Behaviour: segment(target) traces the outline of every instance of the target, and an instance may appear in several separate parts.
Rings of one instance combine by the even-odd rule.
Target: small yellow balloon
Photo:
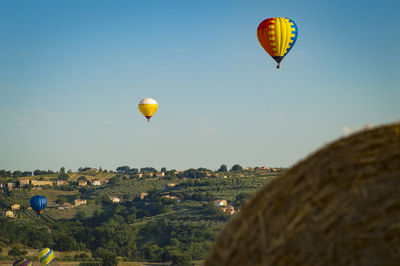
[[[154,99],[150,98],[144,98],[144,99],[140,101],[138,107],[140,111],[148,120],[149,123],[151,117],[154,115],[157,110],[158,106],[157,102]]]
[[[42,248],[38,253],[38,258],[42,266],[46,266],[50,264],[51,264],[54,258],[54,253],[52,249],[48,248]]]

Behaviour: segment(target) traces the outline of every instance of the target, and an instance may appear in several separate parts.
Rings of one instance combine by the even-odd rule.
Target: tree
[[[67,202],[67,198],[65,197],[61,197],[57,199],[56,202],[56,203],[61,204],[65,204],[63,203]]]
[[[234,206],[236,209],[240,207],[250,198],[252,194],[247,192],[243,192],[239,194],[235,197],[234,204]]]
[[[15,246],[11,248],[8,253],[9,256],[17,257],[26,255],[27,253],[27,251],[25,250],[21,250],[19,247]]]
[[[190,255],[186,253],[178,253],[178,252],[174,254],[171,257],[172,264],[170,265],[179,266],[190,266],[192,265]]]
[[[148,172],[156,173],[157,171],[155,168],[151,167],[143,167],[145,168],[140,168],[140,171],[141,173]]]
[[[124,173],[128,174],[133,175],[138,174],[138,172],[139,172],[137,168],[133,168],[131,169],[130,169]]]
[[[28,176],[32,176],[32,172],[30,171],[24,171],[22,174],[22,176],[25,176],[23,177]]]
[[[120,180],[121,179],[117,176],[115,176],[111,178],[110,177],[109,182],[111,184],[117,184]]]
[[[144,248],[144,253],[145,259],[149,260],[147,261],[157,262],[161,262],[162,260],[162,255],[163,249],[158,246],[159,245],[153,244],[155,245],[151,245]]]
[[[81,210],[79,211],[75,214],[75,219],[79,220],[80,221],[84,220],[86,217],[86,215],[84,211]]]
[[[131,168],[128,166],[121,166],[117,168],[116,167],[116,171],[121,173],[125,173],[124,172],[129,170]]]
[[[87,171],[93,169],[90,167],[80,167],[79,169],[78,167],[78,172],[82,172]]]
[[[227,172],[228,170],[226,165],[224,164],[222,164],[218,170],[218,172]]]
[[[167,171],[165,174],[167,179],[172,180],[178,179],[177,178],[177,177],[175,173],[175,170],[169,170],[171,171]]]
[[[160,169],[162,170],[160,171],[165,173],[167,171],[165,167],[163,167]]]
[[[89,258],[89,256],[85,253],[79,253],[81,254],[76,254],[74,257],[75,260],[88,260]]]
[[[58,179],[62,180],[66,180],[70,177],[69,176],[65,171],[65,167],[61,167],[59,172]]]
[[[238,164],[237,164],[233,165],[233,166],[230,171],[236,171],[244,169]]]
[[[35,171],[34,169],[33,175],[35,176],[47,174],[47,172],[42,170],[36,169]]]
[[[66,234],[67,233],[61,233],[60,235],[56,236],[55,237],[55,243],[57,247],[57,250],[64,251],[68,251],[75,250],[77,246],[76,240],[71,236]]]
[[[79,181],[87,181],[87,178],[85,176],[81,176],[76,179]]]
[[[105,266],[114,266],[118,264],[118,262],[116,254],[104,248],[97,248],[93,253],[93,257],[102,259],[102,265]]]
[[[22,176],[22,171],[17,170],[15,171],[14,171],[13,175],[15,176],[13,177],[18,177]]]

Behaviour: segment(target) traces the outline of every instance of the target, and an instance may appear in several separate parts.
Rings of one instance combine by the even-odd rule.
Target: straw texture
[[[339,140],[321,149],[295,165],[280,177],[267,185],[243,207],[239,214],[225,226],[205,261],[205,265],[360,265],[400,265],[400,122],[361,132]]]

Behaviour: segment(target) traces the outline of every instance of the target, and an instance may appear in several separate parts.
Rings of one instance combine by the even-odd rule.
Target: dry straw
[[[267,185],[243,207],[239,214],[226,225],[206,259],[205,265],[387,265],[400,265],[400,122],[378,128],[367,130],[339,140],[323,148],[297,164],[273,182]]]

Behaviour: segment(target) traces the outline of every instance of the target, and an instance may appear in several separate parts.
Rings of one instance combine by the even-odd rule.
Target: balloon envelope
[[[148,120],[149,121],[150,119],[154,114],[157,110],[158,106],[157,102],[154,99],[150,98],[145,98],[139,102],[138,107],[140,111]]]
[[[28,259],[23,258],[23,259],[16,260],[13,264],[13,266],[31,266],[33,265],[32,262]]]
[[[38,258],[41,264],[44,266],[48,265],[53,261],[54,257],[54,253],[52,249],[48,248],[42,248],[38,253]]]
[[[297,39],[298,34],[298,30],[297,26],[294,21],[288,18],[280,17],[273,18],[269,18],[261,22],[258,27],[257,32],[257,36],[259,41],[261,45],[265,50],[278,64],[278,68],[281,61],[293,47]]]
[[[46,208],[47,204],[47,200],[44,196],[38,195],[34,196],[30,199],[30,204],[33,210],[35,211],[40,215],[42,211]]]

